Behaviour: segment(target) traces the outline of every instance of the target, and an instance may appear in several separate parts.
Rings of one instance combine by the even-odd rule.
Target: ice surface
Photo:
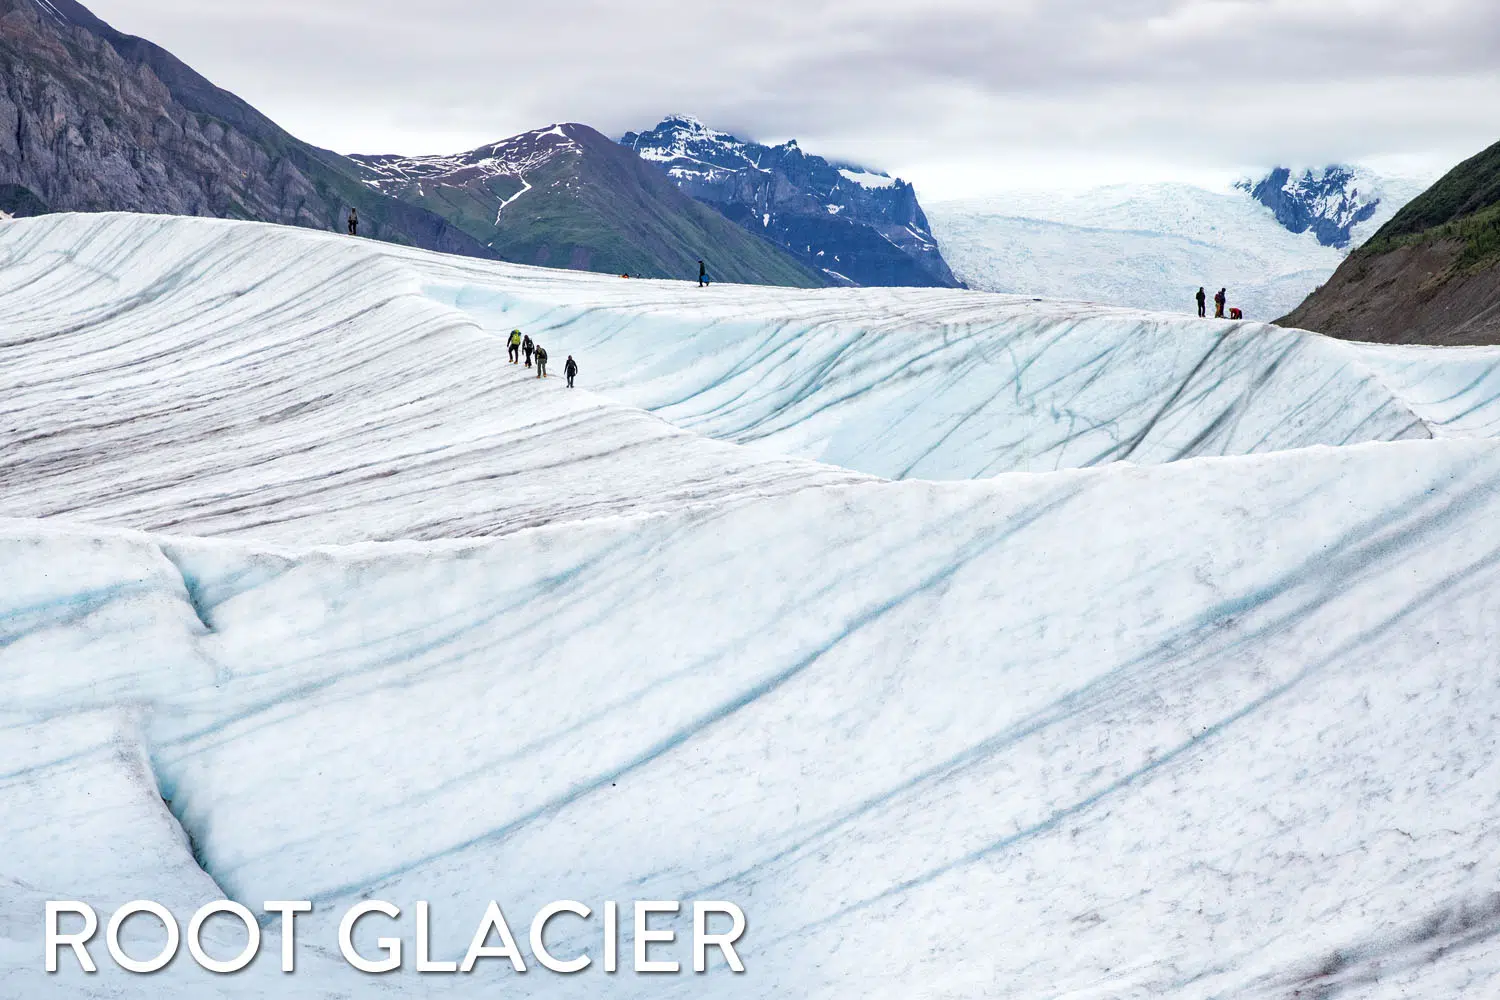
[[[1500,437],[1500,347],[1475,347],[1438,351],[1434,349],[1381,345],[1354,345],[1350,354],[1397,394],[1435,437]]]
[[[80,519],[150,530],[314,542],[490,535],[562,518],[662,510],[857,480],[861,477],[959,479],[1129,461],[1136,463],[1490,430],[1470,417],[1436,427],[1423,420],[1439,387],[1478,380],[1481,403],[1500,387],[1496,355],[1385,351],[1378,376],[1367,350],[1295,331],[947,290],[836,289],[808,291],[641,281],[448,258],[276,227],[119,216],[56,216],[8,224],[0,234],[0,304],[6,315],[0,414],[13,429],[0,456],[0,481],[26,485],[0,497],[0,514]],[[570,392],[505,363],[502,337],[519,325],[550,349],[554,371],[573,353],[587,391]]]
[[[114,580],[90,572],[82,590],[139,590],[50,629],[74,646],[71,669],[35,670],[32,651],[12,643],[0,658],[3,677],[34,674],[16,722],[100,711],[114,689],[138,706],[158,782],[216,884],[245,901],[305,893],[334,915],[361,896],[432,901],[458,939],[491,895],[521,914],[552,898],[733,898],[753,916],[744,979],[711,981],[713,995],[1231,995],[1313,982],[1337,952],[1366,955],[1337,974],[1420,984],[1463,975],[1494,986],[1497,951],[1459,917],[1487,913],[1495,872],[1495,590],[1500,578],[1500,449],[1490,442],[1415,442],[948,484],[840,486],[711,511],[557,526],[481,543],[271,552],[225,544],[5,524],[3,535],[55,567],[45,583],[7,586],[5,616],[44,605],[73,566],[114,567]],[[57,825],[105,831],[140,849],[106,853],[73,840],[92,865],[40,851],[7,852],[39,892],[98,899],[170,842],[82,798],[47,803]],[[674,995],[711,989],[689,978],[665,983],[631,977],[507,983],[523,995]],[[101,737],[84,727],[48,734],[49,760],[86,754]],[[121,640],[161,668],[121,683],[115,660]],[[4,816],[30,816],[33,801],[5,784]],[[332,940],[327,920],[308,923],[308,941]],[[1423,936],[1447,914],[1453,935]],[[43,574],[8,557],[23,582]]]
[[[656,510],[863,478],[845,471],[777,457],[762,457],[687,433],[642,412],[588,392],[565,393],[560,378],[539,385],[532,371],[506,364],[504,344],[465,316],[420,295],[418,277],[370,244],[269,227],[109,216],[49,217],[8,225],[0,235],[0,351],[0,419],[7,430],[0,452],[1,515],[69,517],[166,531],[322,542],[492,534],[564,517]],[[567,350],[549,342],[559,372]]]
[[[589,365],[602,391],[706,435],[895,478],[970,479],[1018,470],[1045,471],[1125,460],[1148,465],[1192,457],[1431,435],[1406,401],[1355,360],[1351,349],[1320,337],[1256,325],[1199,322],[1098,307],[947,292],[844,290],[770,298],[749,289],[720,290],[707,305],[670,287],[640,306],[640,291],[595,283],[582,287],[526,277],[497,290],[451,275],[428,287],[494,329],[513,323],[570,344]],[[1412,364],[1445,366],[1445,359],[1426,357]]]
[[[1301,333],[963,293],[714,289],[485,265],[260,226],[118,217],[58,217],[0,228],[0,309],[5,309],[0,593],[0,995],[710,996],[742,998],[1488,996],[1500,989],[1497,714],[1500,710],[1500,463],[1493,351],[1414,351],[1339,344]],[[489,898],[518,924],[551,899],[733,899],[749,913],[744,976],[515,975],[492,962],[473,977],[361,977],[328,953],[340,912],[369,897],[433,903],[437,958],[458,958]],[[155,978],[41,972],[41,900],[159,898],[181,914],[224,892],[245,902],[313,897],[298,974],[279,974],[274,937],[249,973],[214,983],[184,960]],[[943,401],[1006,371],[1038,403],[982,412],[986,432],[966,441],[936,420]],[[496,334],[520,322],[599,391],[568,391],[506,367]],[[943,450],[958,451],[949,481],[881,481],[879,464]],[[1080,465],[1117,435],[1138,448],[1093,467],[975,478],[981,459],[1012,469]],[[1060,399],[1120,429],[1067,431]],[[808,459],[857,458],[858,473]],[[600,952],[595,934],[559,941]]]

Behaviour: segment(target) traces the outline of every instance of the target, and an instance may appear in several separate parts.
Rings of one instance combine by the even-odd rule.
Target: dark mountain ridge
[[[360,182],[359,168],[347,159],[297,140],[236,96],[217,87],[158,45],[117,31],[74,0],[0,0],[0,212],[31,215],[51,211],[124,211],[237,218],[339,231],[350,207],[359,209],[362,235],[447,252],[492,257],[489,250],[436,215],[385,196]]]

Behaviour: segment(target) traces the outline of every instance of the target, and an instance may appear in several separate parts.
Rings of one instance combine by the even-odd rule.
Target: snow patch
[[[846,168],[840,168],[837,172],[847,180],[866,188],[875,189],[883,189],[893,187],[897,182],[896,178],[883,174],[866,171],[857,171]]]
[[[498,206],[495,221],[497,226],[505,209],[526,193],[532,190],[532,186],[524,176],[520,176],[522,187],[516,193],[507,198]]]
[[[36,6],[45,14],[51,17],[60,24],[67,25],[71,22],[48,0],[35,0]]]

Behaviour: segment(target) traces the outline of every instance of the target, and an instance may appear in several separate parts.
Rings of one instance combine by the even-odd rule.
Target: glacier
[[[1500,350],[1373,348],[1270,327],[959,291],[697,287],[471,261],[257,224],[102,215],[0,223],[0,832],[0,996],[386,995],[944,997],[1486,996],[1500,989],[1498,598],[1500,591]],[[744,974],[521,976],[493,962],[472,976],[359,976],[332,949],[338,912],[366,897],[433,904],[437,958],[459,958],[488,899],[518,920],[552,899],[733,899],[749,914]],[[274,926],[255,967],[217,980],[184,960],[154,977],[41,971],[41,901],[159,899],[180,915],[219,899],[311,898],[295,976],[279,973]],[[584,370],[577,391],[505,363],[502,336],[517,325]],[[559,953],[598,943],[565,929]]]
[[[1195,291],[1204,286],[1209,296],[1225,286],[1231,304],[1251,319],[1270,321],[1289,313],[1340,266],[1347,250],[1322,244],[1315,232],[1293,233],[1267,208],[1238,187],[1216,188],[1181,182],[1115,184],[1065,195],[1052,191],[1007,190],[989,196],[932,203],[927,208],[933,231],[958,276],[972,288],[1093,301],[1137,309],[1196,314]],[[1373,214],[1348,229],[1351,246],[1362,244],[1435,179],[1377,175],[1358,168],[1344,178],[1348,186],[1380,201]],[[1353,220],[1342,216],[1336,221],[1347,226]]]

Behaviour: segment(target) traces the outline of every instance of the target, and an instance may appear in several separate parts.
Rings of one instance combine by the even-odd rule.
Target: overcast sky
[[[682,0],[232,0],[84,0],[115,27],[158,42],[304,139],[344,152],[454,152],[556,121],[583,121],[611,135],[652,126],[666,113],[693,113],[714,126],[766,141],[797,137],[809,151],[866,163],[913,179],[925,199],[960,197],[1011,186],[1076,186],[1120,180],[1175,179],[1217,182],[1280,162],[1306,165],[1355,160],[1397,173],[1434,173],[1500,139],[1500,0],[756,0],[740,3]]]

